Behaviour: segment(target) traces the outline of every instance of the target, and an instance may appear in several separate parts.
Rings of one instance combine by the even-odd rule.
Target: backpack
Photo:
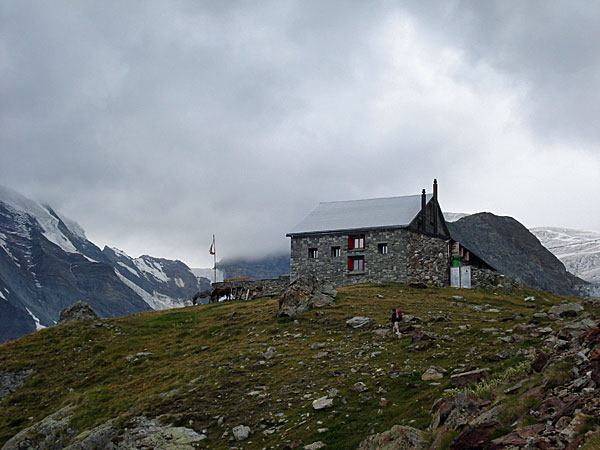
[[[402,320],[402,312],[399,308],[395,308],[392,315],[394,321],[398,321]]]

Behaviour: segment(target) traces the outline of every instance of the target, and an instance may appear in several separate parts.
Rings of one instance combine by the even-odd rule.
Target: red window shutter
[[[351,271],[353,270],[353,262],[352,258],[349,257],[348,260],[348,270]]]
[[[348,240],[348,249],[352,249],[354,248],[353,243],[354,245],[354,239],[351,237],[349,237]]]

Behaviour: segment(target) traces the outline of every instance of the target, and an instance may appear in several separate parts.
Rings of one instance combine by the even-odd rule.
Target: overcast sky
[[[118,247],[135,257],[144,254],[181,260],[193,267],[209,267],[213,262],[208,252],[213,232],[217,237],[218,258],[264,255],[289,249],[286,234],[317,202],[416,194],[439,179],[441,208],[455,212],[489,211],[514,217],[527,226],[556,226],[600,231],[600,7],[600,2],[578,1],[305,1],[77,1],[0,1],[0,183],[50,205],[82,225],[93,243]]]

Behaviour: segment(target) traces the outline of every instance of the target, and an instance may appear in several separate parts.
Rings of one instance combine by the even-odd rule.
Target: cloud
[[[531,223],[600,229],[600,224],[590,208],[575,222],[558,213],[554,200],[520,202],[521,193],[542,190],[565,201],[564,208],[586,204],[600,185],[591,172],[599,167],[596,126],[598,60],[593,43],[598,32],[596,7],[577,2],[543,4],[391,2],[177,2],[91,4],[10,2],[0,5],[0,172],[3,183],[44,201],[81,223],[93,242],[120,247],[135,256],[144,253],[182,260],[192,266],[208,266],[211,235],[216,233],[221,257],[258,256],[287,249],[286,232],[319,201],[412,194],[439,178],[442,206],[450,211],[496,209]]]

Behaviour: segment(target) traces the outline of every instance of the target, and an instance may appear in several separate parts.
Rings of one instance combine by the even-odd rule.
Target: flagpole
[[[217,281],[217,277],[216,258],[216,247],[215,240],[215,236],[213,233],[213,247],[214,255],[213,253],[214,259],[214,282],[216,285]]]

